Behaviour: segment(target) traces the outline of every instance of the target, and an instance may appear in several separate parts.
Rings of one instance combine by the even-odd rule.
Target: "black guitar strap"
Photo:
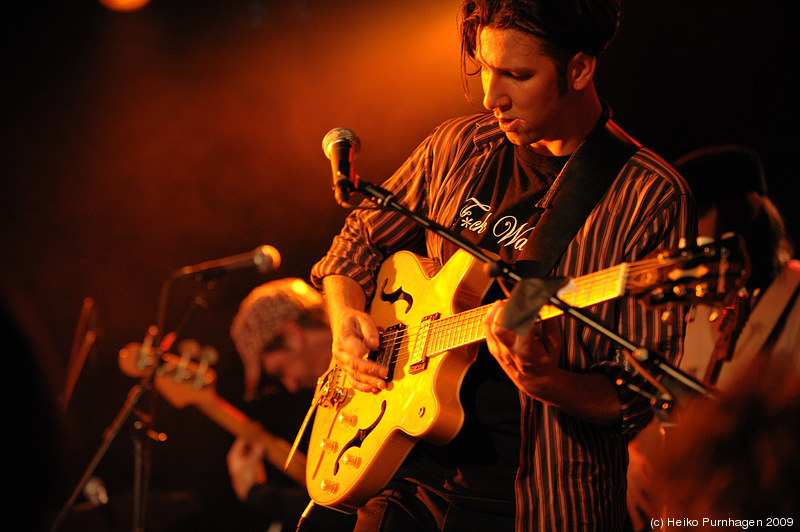
[[[572,239],[618,175],[622,167],[641,146],[626,134],[611,120],[599,123],[568,161],[556,180],[557,186],[547,207],[528,239],[526,260],[518,260],[514,265],[522,278],[541,278],[549,275],[560,259]],[[520,282],[513,291],[503,318],[504,326],[522,335],[526,334],[538,312],[552,294],[542,294],[542,289],[535,283]]]
[[[615,179],[625,163],[641,146],[629,137],[610,119],[593,131],[568,161],[557,179],[557,188],[549,204],[529,237],[527,246],[529,250],[525,261],[517,261],[516,266],[523,277],[542,277],[548,275],[555,266],[569,243]]]

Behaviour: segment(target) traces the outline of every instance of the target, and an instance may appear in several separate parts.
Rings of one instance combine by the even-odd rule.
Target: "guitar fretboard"
[[[434,321],[430,326],[426,352],[430,356],[486,339],[483,321],[491,306],[485,305],[480,307]],[[614,267],[573,279],[572,284],[561,290],[558,298],[574,307],[583,308],[622,296],[625,292],[629,263],[623,263]],[[558,316],[564,312],[552,305],[544,305],[539,313],[539,318],[543,320]]]

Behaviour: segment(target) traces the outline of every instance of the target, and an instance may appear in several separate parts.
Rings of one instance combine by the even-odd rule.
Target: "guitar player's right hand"
[[[360,285],[351,278],[339,274],[324,277],[323,284],[333,337],[332,346],[332,355],[335,362],[345,371],[352,386],[359,391],[368,392],[376,392],[386,388],[387,368],[366,358],[370,351],[379,348],[379,332],[372,316],[365,312],[366,297]]]
[[[366,358],[370,351],[378,348],[379,340],[379,333],[373,318],[368,313],[347,307],[339,309],[335,316],[331,315],[333,336],[332,353],[334,359],[339,366],[344,369],[352,386],[359,391],[368,392],[376,392],[386,388],[385,380],[388,371],[384,366]]]

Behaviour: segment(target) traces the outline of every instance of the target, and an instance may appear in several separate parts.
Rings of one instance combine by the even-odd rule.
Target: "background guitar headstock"
[[[641,262],[650,263],[649,267],[633,266],[628,281],[630,292],[650,306],[663,306],[695,303],[718,304],[728,304],[742,288],[749,277],[750,263],[742,245],[741,236],[731,235],[717,241],[709,242],[700,242],[695,246],[671,249],[654,254],[651,259]]]
[[[162,362],[156,370],[154,385],[161,395],[177,408],[183,408],[188,405],[195,405],[215,400],[216,396],[215,385],[217,377],[215,372],[210,366],[218,360],[218,352],[212,347],[201,347],[195,340],[185,340],[179,343],[180,356],[170,353],[163,353]],[[146,349],[142,343],[129,343],[119,352],[119,366],[123,373],[132,377],[142,377],[153,371],[155,364],[155,348]]]

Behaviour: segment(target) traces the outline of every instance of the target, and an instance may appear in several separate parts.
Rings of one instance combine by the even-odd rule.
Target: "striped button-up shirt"
[[[606,429],[561,413],[557,408],[520,393],[522,411],[520,460],[515,489],[517,530],[621,530],[625,517],[627,445],[632,436],[652,418],[649,400],[631,391],[626,385],[616,385],[623,414],[618,426]],[[656,249],[677,247],[682,239],[693,240],[696,229],[696,213],[687,185],[668,164],[650,150],[642,147],[630,158],[568,246],[553,274],[560,276],[577,277],[625,262],[639,261]],[[434,130],[383,186],[394,194],[396,201],[446,227],[450,228],[493,154],[506,139],[492,116],[480,115],[449,120]],[[440,236],[394,212],[375,210],[354,210],[327,253],[312,269],[312,280],[319,288],[324,275],[346,274],[360,283],[369,299],[374,294],[376,270],[387,256],[401,249],[426,250],[428,256],[444,264],[452,247]],[[661,310],[649,309],[633,298],[622,298],[588,308],[602,323],[609,324],[624,338],[654,350],[676,364],[682,349],[683,309],[679,308],[673,320],[661,320]],[[623,359],[609,340],[571,319],[561,317],[565,340],[560,367],[574,372],[603,372],[615,383],[631,380]]]

